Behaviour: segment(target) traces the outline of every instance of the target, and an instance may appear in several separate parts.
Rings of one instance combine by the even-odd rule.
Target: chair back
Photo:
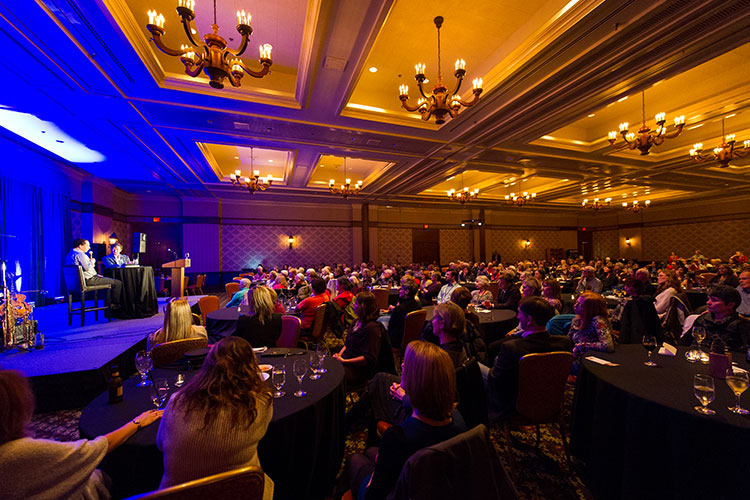
[[[184,276],[183,279],[183,291],[187,290],[189,287],[189,278],[188,276]]]
[[[371,289],[372,292],[375,298],[378,309],[388,309],[389,303],[390,290],[386,289]]]
[[[575,314],[559,314],[559,315],[552,317],[548,322],[546,326],[547,331],[551,335],[562,335],[567,336],[573,319],[575,316]]]
[[[466,424],[469,428],[480,424],[489,425],[487,394],[485,388],[485,383],[477,359],[473,357],[466,359],[461,365],[456,368],[456,380],[458,399],[458,410],[464,418]]]
[[[83,277],[83,272],[81,266],[77,265],[63,265],[63,272],[67,293],[78,292],[85,290],[85,280]]]
[[[227,300],[231,300],[234,295],[238,292],[240,288],[239,283],[234,282],[230,282],[225,284],[225,289],[227,296]]]
[[[206,280],[206,274],[200,274],[197,276],[196,283],[196,288],[202,291],[204,285]]]
[[[401,348],[405,351],[406,347],[411,341],[419,339],[426,320],[427,311],[423,308],[418,310],[412,311],[407,314],[404,321],[404,330],[401,344]]]
[[[260,467],[250,466],[209,476],[170,487],[131,497],[129,500],[203,500],[211,498],[224,498],[236,500],[259,500],[263,498],[265,482],[264,474]]]
[[[326,303],[322,303],[317,306],[315,313],[311,335],[312,339],[316,341],[320,340],[323,338],[325,331],[325,318],[327,306]]]
[[[301,325],[301,321],[297,316],[287,315],[281,316],[282,323],[282,327],[280,336],[276,344],[277,347],[289,348],[293,348],[297,347],[297,341],[299,336]]]
[[[565,385],[573,363],[573,355],[569,352],[550,352],[529,354],[522,357],[519,362],[519,376],[518,397],[515,410],[532,424],[545,423],[557,421],[560,412],[564,394]]]
[[[489,283],[489,291],[492,293],[493,299],[497,299],[498,294],[499,290],[499,282],[495,281]]]
[[[220,307],[220,302],[217,296],[208,295],[200,298],[198,302],[204,326],[206,323],[206,318],[208,314],[219,309]]]
[[[207,347],[208,343],[206,338],[202,337],[197,338],[183,339],[158,344],[151,349],[151,356],[154,367],[163,367],[182,359],[186,352],[193,350]]]

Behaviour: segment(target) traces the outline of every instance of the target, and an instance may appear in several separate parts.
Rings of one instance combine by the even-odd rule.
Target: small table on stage
[[[278,500],[323,499],[329,492],[338,473],[344,454],[345,434],[344,430],[345,396],[343,386],[344,369],[340,362],[327,356],[323,364],[328,371],[318,380],[303,379],[302,387],[309,394],[301,399],[292,395],[300,387],[293,373],[293,362],[308,352],[301,349],[272,348],[259,357],[259,363],[286,366],[286,384],[282,389],[287,395],[273,401],[273,418],[257,450],[263,471],[274,481],[274,498]],[[155,444],[159,425],[158,421],[140,431],[106,457],[100,466],[113,480],[113,497],[118,498],[157,489],[163,474],[163,456]],[[82,437],[91,438],[105,434],[123,425],[140,413],[153,407],[150,398],[151,387],[136,387],[141,376],[134,376],[124,382],[124,400],[120,403],[109,405],[107,392],[100,395],[83,410],[78,427]],[[171,388],[178,372],[170,369],[154,369],[153,378],[167,378]],[[188,381],[196,372],[184,372]],[[267,354],[281,354],[281,357],[272,357]],[[292,353],[302,353],[284,357]]]
[[[149,266],[141,266],[137,267],[113,268],[104,269],[102,274],[106,277],[116,279],[123,283],[120,301],[120,309],[113,311],[113,317],[123,319],[144,318],[154,316],[158,311],[158,307],[153,268]]]
[[[585,481],[596,499],[657,498],[721,498],[730,499],[749,498],[744,479],[750,467],[750,417],[733,414],[726,407],[734,405],[735,397],[723,380],[715,379],[715,400],[708,406],[717,412],[712,416],[704,416],[693,409],[698,403],[693,390],[694,374],[708,374],[708,365],[688,363],[684,355],[687,348],[679,347],[676,357],[653,355],[657,367],[645,367],[646,352],[641,345],[618,345],[615,353],[596,352],[591,355],[620,365],[607,366],[584,360],[578,374],[572,416],[571,451],[587,464]],[[733,353],[733,359],[739,359],[741,367],[748,368],[743,356]],[[744,407],[750,406],[750,398],[746,393],[742,401]]]

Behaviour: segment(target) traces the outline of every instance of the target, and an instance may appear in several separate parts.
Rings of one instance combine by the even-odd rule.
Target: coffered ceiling
[[[104,161],[54,158],[109,181],[127,192],[196,197],[250,197],[229,182],[229,174],[238,169],[248,176],[253,169],[274,179],[271,189],[251,196],[280,201],[299,199],[336,203],[449,204],[445,191],[466,187],[481,190],[472,207],[501,207],[510,193],[537,192],[533,210],[579,210],[583,199],[612,198],[612,211],[623,201],[651,199],[654,205],[693,199],[749,195],[750,158],[732,161],[729,168],[693,161],[687,152],[699,141],[708,149],[718,146],[723,129],[741,141],[750,138],[750,0],[547,0],[458,2],[454,0],[334,0],[216,0],[217,24],[231,49],[239,46],[235,10],[250,11],[253,30],[244,60],[249,67],[259,68],[257,45],[273,45],[271,74],[259,80],[246,75],[240,88],[211,89],[205,74],[195,79],[185,75],[178,58],[162,54],[150,39],[147,11],[154,8],[165,16],[165,42],[176,49],[187,42],[172,0],[41,0],[0,5],[0,39],[6,55],[0,78],[7,90],[0,98],[4,117],[34,116],[37,129],[49,123]],[[452,88],[454,60],[465,59],[467,71],[463,97],[469,96],[472,78],[482,77],[485,86],[480,103],[439,127],[400,107],[398,85],[409,84],[412,101],[417,92],[413,65],[425,63],[429,90],[437,77],[437,36],[433,19],[440,14],[446,19],[441,30],[442,77]],[[655,113],[665,112],[671,130],[672,117],[683,114],[687,123],[681,135],[653,148],[650,155],[610,148],[606,133],[627,121],[632,132],[640,126],[644,91],[646,122],[653,128]],[[339,184],[347,177],[365,182],[363,192],[347,200],[327,194],[329,179]],[[196,35],[211,32],[213,2],[196,0]],[[0,133],[32,148],[36,146],[5,128]]]

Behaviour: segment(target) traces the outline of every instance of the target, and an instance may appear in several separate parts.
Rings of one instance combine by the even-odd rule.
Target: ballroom
[[[648,354],[659,367],[645,367],[646,353],[623,342],[589,360],[575,348],[540,445],[538,424],[488,420],[486,405],[476,428],[463,413],[472,446],[487,445],[480,470],[458,471],[459,459],[433,463],[447,473],[397,467],[389,498],[496,498],[743,498],[740,471],[747,470],[750,423],[727,371],[750,369],[750,350],[745,342],[716,350],[685,326],[712,314],[716,296],[745,322],[744,305],[710,286],[727,287],[720,266],[727,268],[745,304],[750,238],[750,0],[483,0],[469,4],[449,0],[31,0],[0,3],[0,44],[6,57],[0,67],[0,257],[2,274],[0,374],[16,370],[34,394],[28,441],[87,442],[102,464],[80,480],[89,488],[96,472],[111,477],[101,496],[64,484],[10,498],[142,498],[194,498],[156,495],[190,479],[203,498],[380,498],[345,482],[354,460],[389,429],[366,425],[373,377],[354,383],[347,339],[365,315],[361,292],[339,311],[345,338],[302,310],[302,302],[317,297],[316,280],[322,280],[332,305],[343,279],[379,302],[381,295],[360,282],[366,268],[386,291],[371,320],[385,332],[413,278],[423,288],[436,270],[442,285],[484,290],[478,275],[487,274],[492,303],[478,302],[476,327],[487,350],[488,396],[506,333],[531,315],[498,304],[498,289],[509,270],[519,291],[540,270],[537,285],[554,278],[563,285],[556,313],[582,319],[577,304],[596,290],[581,286],[586,267],[623,273],[601,300],[610,313],[625,305],[626,271],[646,268],[658,292],[676,271],[683,311],[673,301],[661,312],[658,339]],[[293,340],[250,355],[271,400],[273,417],[251,410],[249,430],[268,418],[242,474],[208,480],[230,470],[217,463],[191,476],[178,461],[203,456],[169,438],[189,428],[166,419],[176,398],[160,405],[147,398],[163,375],[173,396],[184,381],[191,390],[219,357],[220,346],[261,303],[258,288],[271,289],[277,314],[300,316]],[[142,372],[138,366],[167,326],[174,301],[185,301],[193,331],[202,330],[203,344]],[[384,334],[380,347],[403,386],[414,346]],[[445,309],[422,297],[417,337],[440,322]],[[702,415],[697,376],[710,374],[713,416]],[[0,472],[28,463],[9,456],[4,430],[0,430]],[[286,396],[276,397],[271,386],[279,360],[286,363]],[[457,490],[414,493],[440,475]],[[309,356],[311,378],[295,380],[296,358]],[[459,375],[456,414],[468,405]],[[248,381],[249,394],[267,394]],[[202,298],[217,302],[207,313]],[[115,255],[114,271],[102,265]],[[357,318],[347,331],[346,313]],[[619,316],[610,326],[619,334]]]

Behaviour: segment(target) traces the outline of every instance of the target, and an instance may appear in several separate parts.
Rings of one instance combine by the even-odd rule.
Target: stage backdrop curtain
[[[64,294],[62,268],[64,258],[71,245],[70,199],[67,195],[42,186],[37,186],[0,176],[0,259],[7,261],[8,273],[14,275],[13,281],[17,291],[34,290],[45,290],[49,299]],[[29,293],[26,300],[35,301],[40,305],[44,304],[44,296],[37,293]]]

